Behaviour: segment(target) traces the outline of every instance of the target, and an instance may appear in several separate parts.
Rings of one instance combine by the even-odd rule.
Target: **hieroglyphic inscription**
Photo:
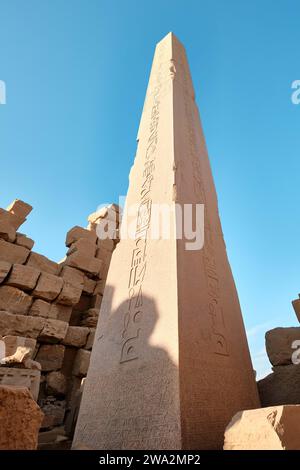
[[[188,135],[189,153],[191,157],[193,172],[193,185],[196,198],[204,205],[205,215],[205,235],[203,259],[205,272],[208,286],[208,303],[206,310],[210,317],[211,325],[211,333],[213,352],[225,356],[229,355],[225,321],[221,304],[220,293],[220,283],[217,271],[217,267],[213,237],[213,233],[208,214],[208,209],[204,187],[202,178],[201,163],[197,150],[196,137],[194,129],[195,127],[193,107],[191,105],[191,100],[194,101],[194,97],[191,93],[187,79],[188,75],[187,66],[183,50],[178,49],[179,61],[178,67],[181,71],[180,77],[183,88],[187,135]]]
[[[125,363],[139,358],[139,347],[141,327],[141,322],[143,314],[143,283],[147,266],[147,240],[151,217],[151,208],[152,204],[151,191],[155,170],[155,160],[157,155],[158,135],[158,128],[160,113],[160,93],[162,84],[163,72],[163,63],[162,58],[165,46],[161,45],[158,54],[158,61],[157,72],[154,78],[154,91],[149,97],[152,101],[149,129],[149,135],[145,154],[143,170],[143,177],[139,195],[139,204],[137,216],[134,247],[132,251],[131,262],[128,285],[128,293],[127,310],[124,317],[124,322],[122,334],[122,342],[120,363]]]

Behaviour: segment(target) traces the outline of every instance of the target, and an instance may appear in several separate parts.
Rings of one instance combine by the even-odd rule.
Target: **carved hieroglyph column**
[[[125,212],[136,206],[135,237],[121,240],[114,252],[108,276],[88,374],[74,440],[73,448],[108,449],[214,449],[222,447],[225,427],[236,412],[240,410],[259,407],[258,398],[238,297],[227,256],[218,213],[217,199],[184,48],[173,34],[169,34],[157,44],[138,136],[137,154],[131,172]],[[186,240],[174,237],[153,237],[149,229],[153,215],[153,207],[159,203],[173,208],[176,204],[205,204],[204,247],[199,250],[187,249]],[[174,222],[178,223],[178,213],[174,211]]]

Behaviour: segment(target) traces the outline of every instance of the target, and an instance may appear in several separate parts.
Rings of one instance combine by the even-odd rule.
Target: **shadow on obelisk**
[[[122,303],[116,309],[112,309],[114,288],[106,285],[104,304],[101,310],[95,337],[90,366],[84,389],[77,425],[73,442],[73,449],[157,449],[180,448],[180,417],[178,368],[166,350],[158,344],[169,344],[167,337],[169,332],[165,330],[163,338],[160,327],[156,333],[156,327],[159,317],[156,305],[152,298],[143,295],[141,306],[133,309],[135,322],[127,326],[128,301]],[[132,343],[128,342],[128,350],[124,344],[127,338],[135,338]],[[177,350],[175,344],[173,350]]]

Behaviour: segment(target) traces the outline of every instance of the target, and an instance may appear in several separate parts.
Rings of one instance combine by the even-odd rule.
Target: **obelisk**
[[[259,407],[256,385],[238,298],[227,255],[218,213],[217,198],[197,108],[185,50],[174,34],[170,33],[157,44],[138,135],[137,153],[130,173],[125,212],[136,206],[135,236],[122,238],[112,257],[95,337],[90,366],[85,385],[73,446],[78,449],[221,449],[225,427],[237,411]],[[188,204],[204,204],[204,245],[202,249],[187,249],[186,239],[177,236],[165,237],[152,237],[149,229],[154,205],[171,206]],[[176,210],[173,222],[178,223]]]

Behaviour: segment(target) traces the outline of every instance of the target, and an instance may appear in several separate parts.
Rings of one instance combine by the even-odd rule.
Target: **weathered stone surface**
[[[0,238],[12,243],[15,241],[16,237],[16,229],[11,225],[8,222],[0,220]]]
[[[72,307],[55,303],[54,302],[51,306],[49,318],[53,318],[69,323],[72,313]]]
[[[23,314],[23,315],[27,314],[32,303],[32,297],[20,290],[14,287],[4,285],[0,285],[0,311],[3,310],[13,313],[19,314]]]
[[[46,428],[51,428],[55,426],[59,426],[63,424],[66,408],[66,402],[62,400],[57,400],[55,399],[51,401],[50,397],[41,401],[41,408],[44,414],[44,418],[42,422],[41,428],[45,429]]]
[[[84,238],[95,244],[97,239],[97,236],[95,232],[91,231],[88,230],[78,226],[74,226],[67,234],[66,241],[66,246],[69,247],[80,239]]]
[[[90,355],[91,355],[90,351],[85,350],[83,349],[79,349],[76,355],[73,367],[73,374],[76,376],[81,377],[86,376],[89,367],[90,359]]]
[[[55,371],[61,369],[63,363],[65,351],[65,345],[57,344],[49,345],[41,345],[37,354],[36,359],[41,365],[43,371]]]
[[[91,300],[91,308],[96,309],[100,311],[100,309],[102,302],[103,296],[100,294],[96,295],[94,295]]]
[[[56,343],[61,341],[65,338],[68,328],[68,323],[65,322],[60,320],[49,318],[45,320],[45,323],[43,329],[40,334],[38,338],[40,342],[52,343]]]
[[[35,299],[30,309],[29,314],[29,315],[34,316],[38,316],[46,318],[57,318],[55,317],[51,317],[50,308],[51,308],[51,304],[43,300],[39,299]]]
[[[67,391],[67,381],[65,375],[63,374],[59,371],[53,371],[48,374],[47,373],[46,382],[46,388],[47,394],[52,395],[59,397],[65,396]]]
[[[75,252],[68,256],[65,262],[66,264],[67,265],[81,270],[90,274],[95,275],[101,276],[101,270],[103,265],[102,261],[96,258],[91,258],[80,252]]]
[[[0,400],[1,404],[0,411],[0,423],[1,428],[0,437],[0,450],[36,450],[38,442],[38,434],[43,418],[43,414],[37,404],[32,398],[28,389],[19,387],[7,386],[0,386]]]
[[[35,252],[31,252],[27,261],[27,265],[31,266],[43,272],[54,275],[57,275],[60,269],[58,263],[55,262],[42,255]]]
[[[5,284],[11,286],[19,288],[23,290],[30,290],[34,289],[37,283],[38,279],[40,275],[40,271],[32,267],[25,265],[18,264],[14,264],[11,271],[9,276],[5,282]]]
[[[39,392],[40,380],[41,375],[39,370],[33,369],[16,368],[0,366],[0,385],[10,385],[14,386],[27,387],[35,401],[37,400]]]
[[[81,323],[80,321],[81,326],[89,327],[91,328],[95,328],[97,325],[99,315],[99,311],[100,310],[92,308],[94,309],[90,309],[85,312],[82,313],[81,318]]]
[[[1,261],[6,261],[13,264],[13,263],[24,264],[26,261],[30,252],[28,249],[22,246],[18,246],[18,245],[7,242],[4,240],[0,239],[0,257]]]
[[[83,391],[84,387],[85,378],[73,377],[71,391],[69,399],[69,412],[66,418],[65,425],[66,432],[73,437],[75,428],[79,410]]]
[[[58,445],[62,437],[64,437],[66,433],[65,432],[64,426],[58,426],[51,430],[47,431],[43,431],[39,433],[38,441],[39,447],[39,450],[45,449],[42,447],[39,446],[41,446],[54,443]]]
[[[75,268],[69,267],[71,266],[63,266],[62,270],[61,271],[60,276],[64,278],[64,280],[69,282],[74,285],[76,285],[82,288],[83,288],[85,275],[83,272]]]
[[[169,34],[157,46],[141,123],[139,128],[137,152],[131,172],[126,204],[127,208],[136,207],[135,239],[123,236],[112,257],[97,330],[97,339],[95,343],[78,419],[74,442],[98,449],[222,449],[225,426],[238,410],[259,407],[257,391],[237,294],[226,252],[218,211],[217,198],[184,49],[173,34]],[[175,227],[180,220],[179,212],[173,211],[170,237],[151,237],[151,202],[174,208],[174,200],[182,207],[187,204],[205,203],[205,242],[203,247],[199,219],[197,240],[176,239]]]
[[[93,240],[93,242],[86,238],[80,238],[75,242],[71,244],[67,252],[67,256],[71,255],[72,253],[79,252],[83,254],[88,257],[92,257],[91,258],[95,257],[97,245]]]
[[[299,322],[300,322],[300,298],[293,300],[292,303],[295,313]]]
[[[89,328],[89,333],[86,344],[84,348],[88,350],[90,350],[92,349],[95,337],[96,328]]]
[[[87,339],[90,331],[89,328],[85,327],[75,326],[69,326],[67,332],[67,333],[63,341],[63,344],[75,347],[80,348],[86,345]]]
[[[102,226],[103,231],[106,232],[109,230],[110,235],[114,233],[118,229],[121,215],[119,211],[115,209],[114,205],[110,205],[102,208],[89,216],[88,219],[89,222],[88,227],[89,230],[95,230],[99,234],[99,226]],[[108,226],[109,223],[109,228]]]
[[[16,215],[4,209],[0,208],[0,223],[2,223],[4,222],[9,224],[15,228],[17,230],[24,221],[24,218],[19,217]]]
[[[89,309],[91,304],[91,297],[90,295],[82,294],[80,300],[76,306],[74,306],[74,309],[79,311],[82,312]]]
[[[83,292],[89,295],[91,295],[93,294],[96,287],[96,281],[93,280],[88,278],[89,277],[85,277],[84,281]]]
[[[33,209],[31,205],[21,200],[17,199],[16,199],[5,209],[9,212],[17,217],[21,218],[24,222],[25,221],[27,216],[29,215],[32,210]]]
[[[300,450],[300,405],[286,405],[281,406],[257,409],[238,412],[233,418],[226,429],[225,434],[224,450]]]
[[[112,218],[113,220],[120,215],[120,209],[118,205],[114,204],[110,204],[108,205],[103,207],[92,213],[88,216],[88,221],[92,223],[97,223],[99,219],[106,218]]]
[[[34,240],[28,237],[24,234],[18,232],[16,235],[16,239],[15,242],[16,244],[24,247],[30,250],[33,248],[34,244]]]
[[[102,260],[104,264],[109,266],[111,260],[112,252],[108,250],[103,248],[101,246],[97,249],[96,256],[97,258]],[[111,239],[110,241],[112,241]]]
[[[0,260],[0,284],[4,281],[6,277],[7,277],[12,265],[9,263],[5,261]]]
[[[24,367],[27,369],[32,369],[36,370],[41,371],[41,367],[40,363],[29,358],[26,358],[24,361]]]
[[[285,404],[300,404],[300,365],[295,365],[291,365],[279,366],[273,367],[273,372],[266,377],[258,381],[258,389],[262,406],[269,406]]]
[[[47,273],[42,272],[39,278],[36,288],[33,290],[32,295],[35,297],[40,298],[47,301],[52,301],[56,299],[60,293],[63,287],[63,279],[57,276]]]
[[[23,336],[18,336],[8,335],[3,337],[3,340],[5,344],[5,356],[9,356],[13,355],[20,346],[29,348],[31,351],[29,357],[32,358],[35,351],[36,345],[36,340],[32,338],[28,338]]]
[[[107,280],[103,279],[99,281],[97,281],[93,294],[95,295],[99,295],[100,293],[103,297],[106,281]]]
[[[31,352],[32,352],[30,348],[23,346],[18,346],[15,352],[11,355],[1,359],[0,362],[1,365],[9,366],[17,364],[22,364],[26,361],[25,360],[30,358]]]
[[[45,323],[45,319],[37,317],[22,315],[12,314],[4,311],[0,311],[0,331],[3,336],[9,335],[20,336],[24,336],[36,339],[39,335]]]
[[[98,248],[97,253],[100,254],[101,252],[104,253],[106,252],[104,250],[108,251],[111,255],[115,245],[113,240],[109,238],[105,238],[107,239],[98,239],[97,242]]]
[[[271,364],[275,366],[280,365],[292,364],[292,355],[295,351],[295,347],[292,348],[294,341],[298,341],[298,349],[300,346],[300,327],[292,327],[288,328],[276,328],[266,332],[265,338],[266,342],[266,350]]]
[[[76,305],[80,299],[81,294],[82,292],[82,288],[67,281],[64,281],[63,287],[57,299],[57,303],[64,305],[71,306]]]

